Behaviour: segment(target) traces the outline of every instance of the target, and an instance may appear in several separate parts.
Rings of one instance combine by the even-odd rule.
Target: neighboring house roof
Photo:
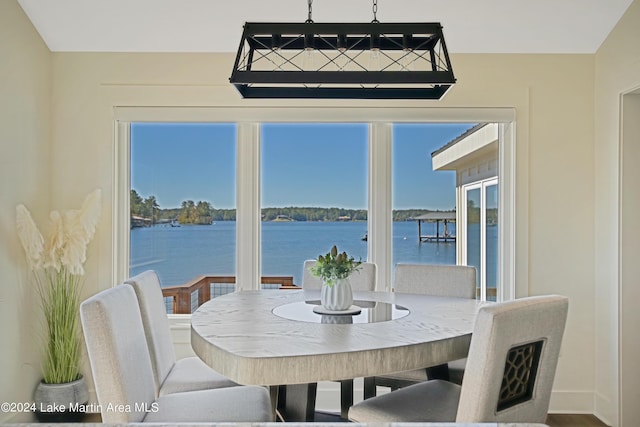
[[[499,131],[499,125],[496,123],[481,123],[472,127],[431,154],[432,164],[432,170],[462,170],[486,161],[489,158],[497,158]]]
[[[432,157],[444,151],[466,138],[470,135],[476,132],[480,129],[488,125],[488,123],[479,123],[466,131],[457,137],[435,151],[431,153]]]

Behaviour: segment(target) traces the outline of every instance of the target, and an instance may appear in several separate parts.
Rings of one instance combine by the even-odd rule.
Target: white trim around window
[[[500,237],[498,243],[498,268],[499,278],[497,294],[497,301],[508,301],[516,298],[516,274],[515,270],[516,254],[516,166],[515,120],[499,123],[498,171],[499,175],[498,220],[500,228]]]

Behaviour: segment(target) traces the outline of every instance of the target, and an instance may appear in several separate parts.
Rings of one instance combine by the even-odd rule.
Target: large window
[[[334,245],[357,258],[367,260],[367,245],[364,239],[367,231],[367,160],[368,126],[364,124],[324,123],[288,123],[284,124],[265,124],[261,126],[262,194],[262,275],[293,275],[295,284],[302,285],[303,265],[304,261],[325,253]]]
[[[420,109],[370,109],[377,121],[364,121],[369,109],[286,109],[270,110],[186,109],[170,109],[155,120],[156,110],[123,109],[116,112],[118,133],[116,187],[116,251],[115,274],[118,281],[147,269],[158,271],[164,287],[186,284],[201,276],[223,277],[224,292],[235,289],[260,289],[262,276],[291,276],[295,285],[301,285],[303,262],[328,250],[333,245],[378,265],[378,290],[390,289],[394,265],[400,262],[472,264],[479,268],[479,287],[488,299],[511,299],[514,290],[501,291],[501,283],[512,283],[514,260],[513,139],[511,126],[495,124],[501,145],[507,149],[491,162],[506,166],[506,175],[500,175],[500,185],[487,181],[479,196],[471,186],[463,196],[461,174],[453,161],[449,173],[430,164],[433,151],[450,144],[474,123],[473,119],[444,124],[419,122],[430,114]],[[456,221],[448,223],[447,233],[455,238],[455,242],[420,242],[416,217],[425,212],[456,212]],[[513,112],[494,111],[492,119],[512,120]],[[300,116],[320,118],[318,122],[273,119]],[[422,234],[435,234],[435,223],[422,223]],[[475,123],[479,123],[484,111],[477,113]],[[463,209],[472,211],[461,219]],[[381,115],[390,117],[381,123]]]
[[[131,130],[130,245],[129,275],[134,275],[148,269],[156,270],[164,287],[181,285],[203,275],[220,276],[233,276],[235,272],[235,158],[236,126],[232,124],[222,124],[132,123]]]

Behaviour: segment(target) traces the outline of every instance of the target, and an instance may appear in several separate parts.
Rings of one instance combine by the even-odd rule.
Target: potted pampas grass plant
[[[80,419],[84,413],[78,410],[88,402],[88,394],[84,379],[80,372],[80,362],[81,346],[79,316],[80,294],[87,246],[93,237],[99,218],[101,207],[101,190],[95,190],[86,197],[79,210],[55,211],[50,212],[51,231],[46,241],[35,223],[28,209],[23,205],[16,206],[16,223],[18,234],[37,288],[44,317],[45,327],[45,343],[43,361],[43,379],[36,388],[34,408],[38,419],[48,421],[71,421]]]

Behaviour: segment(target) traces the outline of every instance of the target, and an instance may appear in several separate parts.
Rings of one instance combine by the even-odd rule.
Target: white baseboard
[[[594,410],[594,396],[593,392],[587,391],[552,391],[549,411],[550,413],[567,414],[593,414]]]
[[[615,419],[615,410],[612,402],[610,398],[596,392],[594,400],[594,415],[598,418],[604,423],[609,426],[614,426],[613,420]]]
[[[558,414],[592,414],[608,426],[613,426],[612,421],[611,402],[603,396],[593,392],[587,391],[553,391],[550,404],[549,413]]]

